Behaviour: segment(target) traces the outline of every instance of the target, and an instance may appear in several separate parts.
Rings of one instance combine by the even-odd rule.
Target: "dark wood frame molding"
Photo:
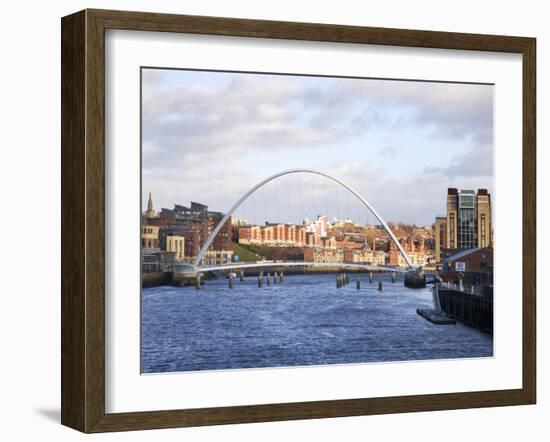
[[[301,419],[528,404],[536,402],[536,50],[536,40],[532,38],[287,22],[100,10],[85,10],[62,18],[62,306],[62,399],[61,420],[63,424],[85,432],[98,432]],[[104,167],[105,145],[105,86],[104,81],[105,29],[117,29],[352,43],[515,53],[522,54],[523,61],[523,385],[520,389],[292,403],[108,414],[105,410],[105,279],[104,262],[105,240],[105,174]]]

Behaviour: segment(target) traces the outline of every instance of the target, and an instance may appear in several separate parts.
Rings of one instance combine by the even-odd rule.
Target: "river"
[[[207,281],[202,288],[166,286],[142,289],[142,326],[141,373],[336,364],[459,358],[490,357],[494,353],[492,336],[462,325],[434,325],[416,314],[416,307],[432,307],[431,289],[405,289],[401,276],[393,285],[388,275],[383,276],[383,291],[378,291],[377,276],[371,285],[365,275],[361,275],[361,290],[356,290],[355,275],[350,275],[350,284],[338,289],[335,274],[286,275],[283,284],[257,287],[257,278],[251,276],[241,283],[237,278],[234,288],[230,290],[226,279]]]

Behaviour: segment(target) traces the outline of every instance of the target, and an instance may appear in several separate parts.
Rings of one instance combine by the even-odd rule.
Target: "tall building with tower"
[[[492,233],[491,210],[491,202],[490,195],[486,189],[479,189],[476,197],[477,219],[478,230],[477,241],[477,247],[488,247],[492,246]]]
[[[444,257],[442,253],[443,253],[443,247],[445,247],[447,235],[446,228],[446,217],[436,217],[435,222],[434,230],[435,246],[435,262],[442,262]]]
[[[491,205],[490,195],[486,189],[478,189],[477,193],[473,190],[459,190],[455,188],[449,188],[447,194],[445,217],[437,217],[435,221],[435,239],[436,259],[439,263],[446,257],[458,251],[492,246]]]
[[[156,217],[156,213],[154,209],[153,204],[151,192],[149,192],[148,198],[148,202],[147,209],[145,212],[145,217],[148,218],[152,218]]]

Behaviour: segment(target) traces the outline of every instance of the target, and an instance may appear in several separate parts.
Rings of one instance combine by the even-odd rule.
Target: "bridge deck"
[[[384,271],[401,273],[405,273],[410,270],[397,267],[382,266],[360,263],[338,262],[319,262],[297,261],[282,262],[270,261],[268,262],[256,262],[251,263],[241,262],[219,265],[205,265],[195,267],[196,271],[206,271],[223,270],[272,267],[328,267],[351,268],[376,271]]]

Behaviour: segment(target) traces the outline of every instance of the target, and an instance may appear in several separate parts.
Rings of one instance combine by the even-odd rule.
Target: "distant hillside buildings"
[[[264,246],[270,249],[269,254],[279,259],[289,259],[313,262],[353,262],[406,267],[407,263],[383,227],[378,225],[359,225],[349,219],[329,221],[326,215],[320,215],[314,220],[305,220],[302,224],[268,223],[261,225],[250,224],[245,220],[229,219],[217,235],[203,259],[203,264],[226,264],[233,260],[233,240],[243,245]],[[436,218],[435,229],[400,223],[392,225],[392,229],[413,265],[425,266],[445,257],[462,247],[469,247],[475,244],[491,244],[490,197],[486,190],[480,189],[476,195],[473,191],[460,191],[449,189],[447,203],[447,217]],[[142,254],[149,270],[161,268],[168,269],[177,263],[192,262],[223,217],[222,213],[208,210],[208,206],[192,201],[189,206],[175,205],[173,209],[162,208],[158,214],[154,209],[152,195],[148,194],[147,208],[142,217]],[[232,239],[233,229],[236,235]]]
[[[383,265],[408,266],[399,250],[391,240],[383,228],[379,226],[357,226],[350,221],[341,221],[330,224],[326,215],[319,215],[315,221],[304,220],[303,225],[265,223],[265,225],[240,225],[238,240],[240,244],[249,245],[257,245],[275,248],[292,248],[291,255],[296,255],[295,247],[302,249],[303,260],[310,262],[348,262],[367,263]],[[433,261],[433,242],[431,251],[426,245],[431,243],[431,238],[426,239],[424,230],[421,235],[400,237],[399,240],[413,264],[425,265]],[[377,244],[386,244],[386,250],[377,249]],[[369,239],[371,231],[377,232],[376,236]],[[356,230],[350,231],[352,225]]]

